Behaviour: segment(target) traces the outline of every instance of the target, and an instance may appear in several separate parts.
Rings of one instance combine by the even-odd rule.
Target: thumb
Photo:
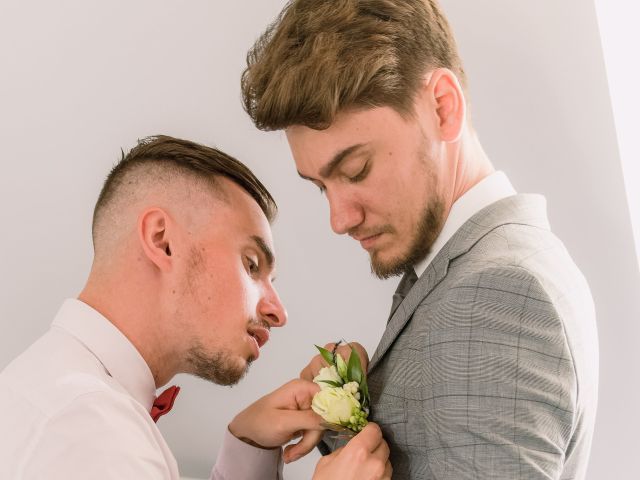
[[[382,433],[379,426],[375,422],[370,422],[347,444],[347,448],[351,447],[356,448],[356,446],[361,446],[365,448],[367,452],[373,452],[383,441]]]

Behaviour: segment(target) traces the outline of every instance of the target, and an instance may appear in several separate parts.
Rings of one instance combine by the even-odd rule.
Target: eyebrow
[[[365,146],[365,144],[356,144],[344,149],[336,154],[329,163],[320,169],[319,174],[321,178],[327,178],[332,176],[335,171],[347,158],[358,150]],[[313,179],[304,175],[298,171],[299,176],[304,179],[309,180],[313,180]]]
[[[275,261],[275,257],[272,251],[263,239],[260,236],[255,235],[251,236],[251,237],[265,256],[269,268],[272,269],[274,265]]]

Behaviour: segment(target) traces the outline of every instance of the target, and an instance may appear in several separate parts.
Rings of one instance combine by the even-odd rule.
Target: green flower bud
[[[339,375],[343,380],[343,381],[347,381],[347,364],[340,354],[336,354],[336,361],[337,371]]]

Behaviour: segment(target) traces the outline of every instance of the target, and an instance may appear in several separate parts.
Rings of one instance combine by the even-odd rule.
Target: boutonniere
[[[314,397],[312,401],[312,409],[325,420],[327,428],[336,431],[350,431],[354,433],[361,431],[368,422],[370,399],[367,385],[366,374],[363,369],[358,355],[352,347],[347,362],[335,351],[341,342],[338,342],[332,352],[316,345],[316,347],[329,366],[322,368],[313,381],[319,385],[321,389]]]

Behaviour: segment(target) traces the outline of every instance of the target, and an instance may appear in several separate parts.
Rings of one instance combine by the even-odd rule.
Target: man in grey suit
[[[300,176],[316,184],[328,198],[332,230],[354,237],[370,255],[372,271],[381,278],[402,275],[384,334],[368,367],[373,420],[379,423],[390,446],[395,479],[585,479],[597,403],[598,353],[594,308],[587,283],[560,241],[550,232],[544,197],[517,194],[505,174],[494,170],[467,115],[466,78],[449,25],[435,0],[348,0],[334,1],[293,0],[251,49],[242,81],[245,108],[259,129],[284,129]],[[304,373],[308,376],[319,360],[314,359]]]

